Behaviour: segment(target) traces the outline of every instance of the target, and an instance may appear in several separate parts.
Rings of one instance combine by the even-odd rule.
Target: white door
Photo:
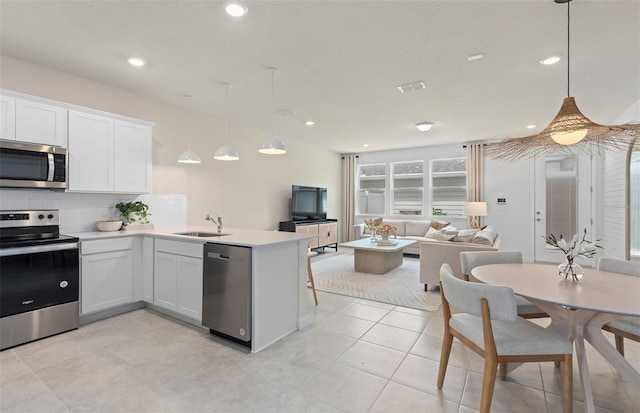
[[[129,303],[133,301],[133,256],[131,250],[86,255],[82,257],[82,314],[103,310]]]
[[[16,99],[15,115],[16,117],[16,140],[54,146],[67,147],[67,110],[63,108],[47,104],[20,99]]]
[[[581,234],[587,228],[587,239],[593,240],[595,224],[592,219],[592,188],[593,184],[592,169],[592,160],[586,155],[563,154],[542,156],[535,160],[535,242],[535,261],[558,263],[564,262],[565,258],[562,252],[557,249],[546,244],[545,237],[552,234],[558,238],[562,235],[566,239],[571,239],[575,233]],[[591,261],[580,258],[580,264],[592,265]]]
[[[69,111],[69,134],[68,138],[69,158],[69,191],[104,192],[112,192],[114,188],[113,179],[114,135],[114,121],[110,118],[81,112]]]
[[[197,258],[178,256],[177,265],[176,308],[177,312],[200,321],[202,320],[202,305],[203,283],[203,259]]]
[[[114,191],[121,193],[147,193],[151,192],[151,143],[152,139],[151,134],[151,127],[134,123],[117,120],[115,121],[114,140]]]
[[[15,140],[15,109],[16,99],[12,97],[4,96],[0,96],[0,139]]]
[[[176,311],[177,306],[176,301],[177,297],[176,290],[178,256],[156,251],[155,255],[154,276],[154,304],[173,311]]]

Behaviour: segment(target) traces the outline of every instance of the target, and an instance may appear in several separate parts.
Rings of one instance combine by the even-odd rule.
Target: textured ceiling
[[[1,1],[0,6],[0,54],[9,56],[138,93],[171,104],[184,106],[183,94],[194,95],[193,109],[223,117],[226,112],[222,82],[231,82],[229,113],[233,121],[276,132],[285,141],[294,138],[344,153],[522,136],[532,133],[524,126],[536,123],[538,132],[552,120],[566,95],[566,59],[554,66],[543,66],[537,61],[552,54],[566,56],[566,5],[555,4],[553,0],[429,1],[248,1],[249,14],[240,19],[226,15],[221,1]],[[598,1],[576,0],[571,3],[571,93],[584,113],[596,122],[607,124],[640,99],[640,1]],[[275,77],[275,112],[288,109],[295,113],[271,118],[271,75],[268,66],[278,67]],[[416,81],[425,81],[426,89],[402,95],[396,86]],[[136,69],[125,63],[130,54],[145,58],[149,65]],[[431,132],[417,132],[413,124],[424,121],[435,122]],[[466,57],[482,52],[485,59],[469,62]],[[307,119],[317,121],[313,128],[303,125]]]

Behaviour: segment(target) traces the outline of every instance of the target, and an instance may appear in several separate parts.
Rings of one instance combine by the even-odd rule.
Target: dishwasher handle
[[[208,252],[207,255],[208,258],[210,258],[222,260],[229,260],[231,256],[224,254],[212,252]]]

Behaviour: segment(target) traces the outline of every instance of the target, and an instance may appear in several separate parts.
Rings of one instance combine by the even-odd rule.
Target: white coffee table
[[[413,240],[391,239],[398,244],[389,246],[383,245],[379,245],[367,238],[339,244],[340,246],[354,249],[354,267],[357,272],[361,272],[375,274],[384,274],[397,267],[402,265],[403,257],[402,249],[407,246],[417,242]]]

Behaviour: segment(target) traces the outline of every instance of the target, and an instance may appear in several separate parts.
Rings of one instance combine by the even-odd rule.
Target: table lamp
[[[464,215],[472,217],[471,218],[470,228],[479,228],[478,221],[478,216],[487,216],[487,206],[486,202],[465,202],[464,209]]]

